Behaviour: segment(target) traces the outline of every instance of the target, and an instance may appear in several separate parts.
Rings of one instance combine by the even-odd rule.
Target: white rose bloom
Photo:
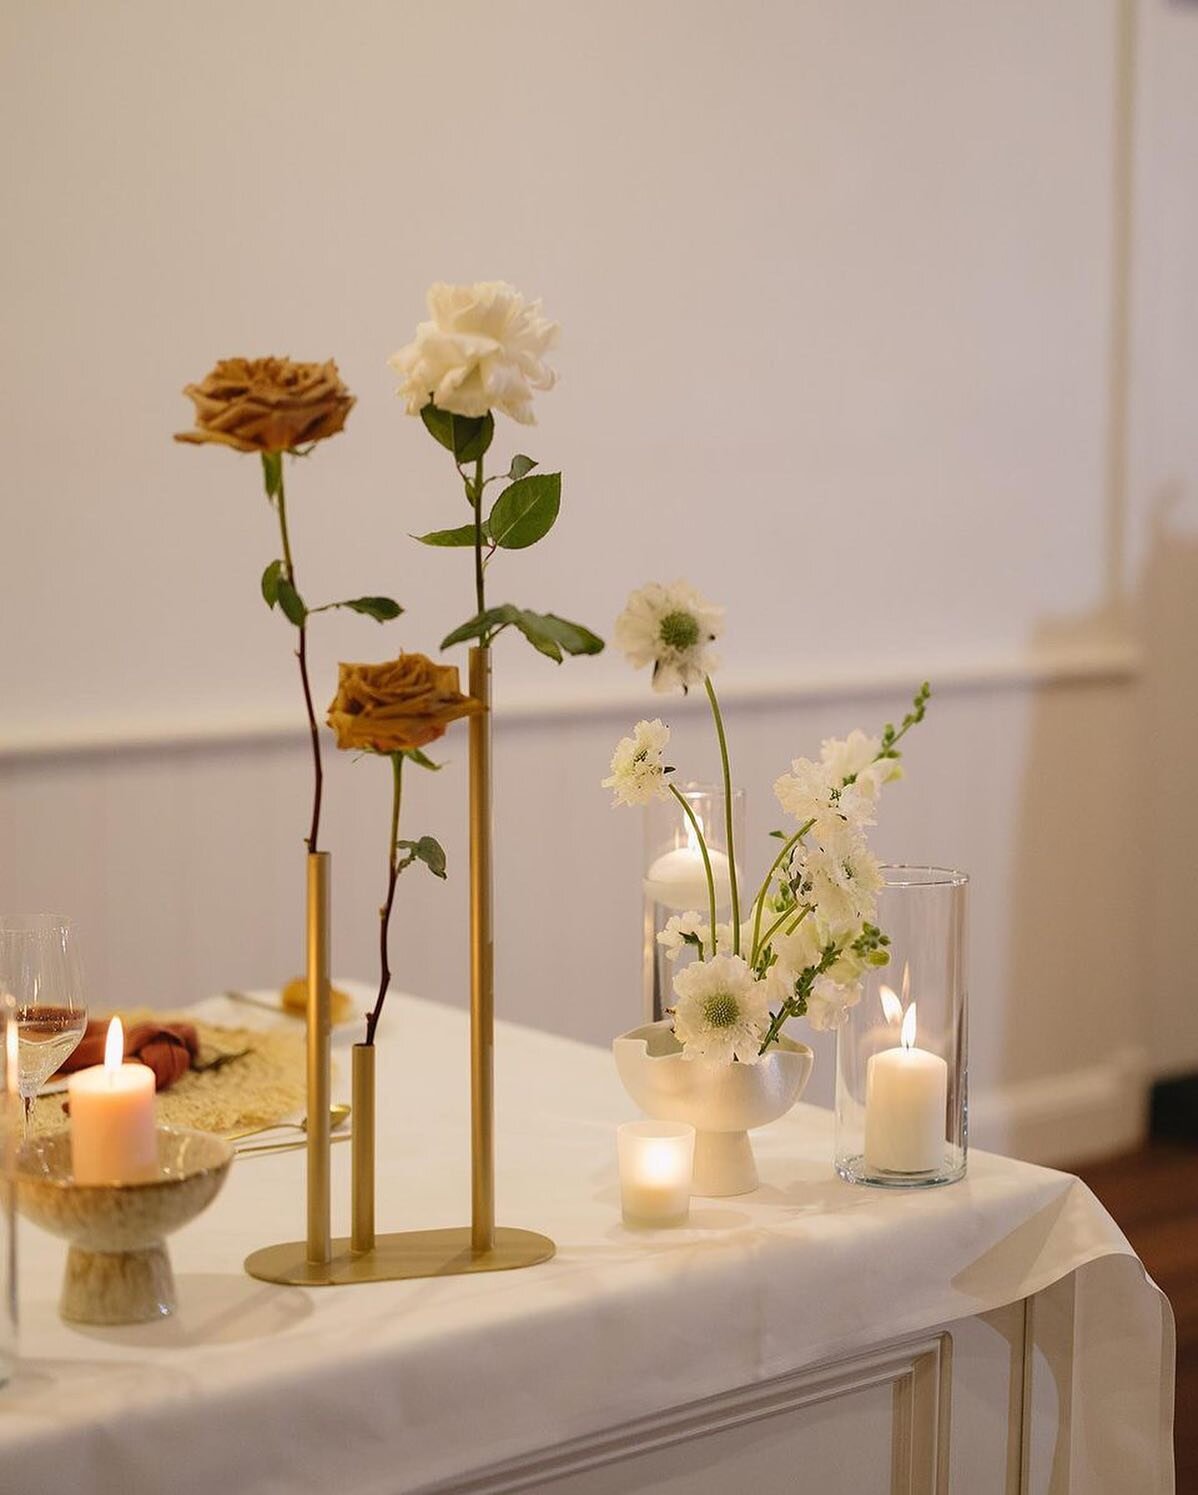
[[[614,641],[637,669],[652,664],[654,690],[665,691],[700,684],[719,664],[709,645],[722,631],[725,608],[709,603],[693,586],[681,580],[669,585],[651,583],[632,594],[614,626]]]
[[[602,781],[602,787],[613,789],[613,805],[643,805],[658,797],[664,797],[668,792],[663,754],[670,737],[670,729],[659,719],[637,722],[633,736],[620,739],[611,761],[611,776]]]
[[[677,1000],[674,1010],[674,1034],[683,1047],[684,1057],[713,1064],[740,1063],[755,1064],[771,1018],[765,981],[756,981],[745,959],[721,953],[708,961],[694,961],[675,976],[673,985]]]
[[[552,389],[556,376],[542,359],[556,341],[560,327],[541,315],[541,301],[530,302],[506,282],[496,281],[458,287],[436,282],[426,293],[430,319],[418,324],[415,339],[387,361],[403,377],[398,393],[405,399],[409,415],[418,415],[431,399],[439,409],[466,417],[478,418],[490,411],[500,411],[522,424],[533,424],[532,391]]]
[[[812,1028],[818,1031],[837,1029],[845,1022],[849,1009],[860,1001],[862,989],[859,983],[839,984],[826,975],[817,978],[809,995],[806,1016]]]

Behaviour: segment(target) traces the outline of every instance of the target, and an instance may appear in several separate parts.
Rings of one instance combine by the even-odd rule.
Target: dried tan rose
[[[484,710],[480,701],[460,693],[458,667],[435,664],[422,654],[409,653],[382,664],[340,663],[337,695],[329,706],[328,725],[335,731],[338,748],[388,753],[420,748],[443,736],[451,721]]]
[[[341,380],[336,363],[295,363],[287,358],[238,359],[222,359],[200,384],[189,384],[184,391],[196,406],[196,429],[176,434],[176,440],[192,443],[220,443],[245,452],[284,452],[331,436],[341,431],[355,400]]]

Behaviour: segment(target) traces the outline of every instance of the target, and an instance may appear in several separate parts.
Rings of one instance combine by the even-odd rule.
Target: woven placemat
[[[144,1021],[191,1023],[196,1029],[199,1045],[199,1063],[203,1065],[222,1055],[241,1055],[215,1069],[190,1071],[173,1085],[156,1096],[156,1112],[159,1123],[213,1132],[226,1132],[273,1124],[303,1111],[306,1097],[306,1047],[303,1029],[263,1029],[220,1026],[198,1021],[188,1012],[169,1014],[141,1009],[118,1013],[127,1028]],[[68,1122],[63,1109],[64,1094],[40,1097],[32,1110],[31,1132],[55,1130]]]

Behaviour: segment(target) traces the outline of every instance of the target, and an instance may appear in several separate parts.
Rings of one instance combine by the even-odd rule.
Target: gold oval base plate
[[[414,1279],[518,1269],[548,1261],[556,1252],[555,1242],[539,1233],[512,1227],[496,1227],[493,1249],[481,1252],[473,1250],[471,1229],[467,1226],[379,1235],[372,1251],[354,1253],[348,1237],[332,1241],[332,1260],[327,1264],[309,1262],[305,1240],[263,1247],[245,1259],[245,1271],[255,1279],[282,1284],[316,1286]]]

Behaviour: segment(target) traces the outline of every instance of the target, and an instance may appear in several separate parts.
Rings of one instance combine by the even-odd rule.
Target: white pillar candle
[[[686,1123],[643,1121],[622,1124],[617,1133],[622,1209],[625,1223],[636,1226],[665,1226],[683,1223],[688,1216],[693,1169],[695,1129]]]
[[[710,904],[707,876],[700,848],[688,845],[667,852],[657,858],[650,867],[644,883],[646,897],[676,913],[694,911],[707,915]],[[727,909],[730,902],[729,858],[716,848],[709,851],[716,898],[717,914]]]
[[[114,1018],[109,1026],[104,1064],[80,1071],[69,1078],[69,1093],[72,1165],[75,1182],[85,1184],[131,1183],[154,1178],[158,1172],[157,1141],[154,1110],[155,1074],[147,1065],[123,1062],[123,1029],[119,1018]]]
[[[945,1157],[948,1066],[940,1056],[915,1047],[916,1005],[912,1003],[903,1020],[900,1046],[872,1056],[867,1063],[864,1160],[868,1170],[902,1173],[932,1172],[942,1167]]]

